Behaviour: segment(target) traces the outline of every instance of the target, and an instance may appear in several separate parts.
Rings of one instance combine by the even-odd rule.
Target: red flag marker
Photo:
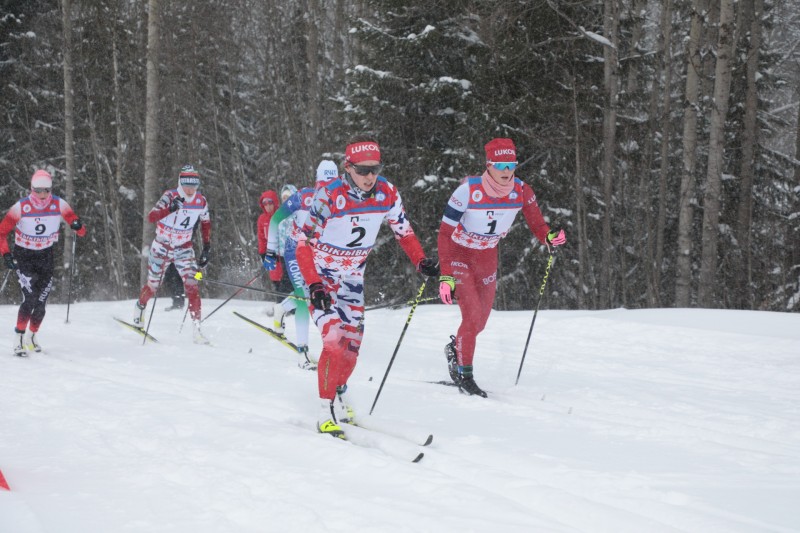
[[[10,488],[4,477],[2,473],[2,471],[0,471],[0,490],[9,490],[10,492]]]

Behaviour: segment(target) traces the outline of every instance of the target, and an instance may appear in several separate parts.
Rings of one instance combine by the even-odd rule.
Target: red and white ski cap
[[[507,162],[517,162],[517,157],[516,148],[514,142],[509,138],[494,138],[485,145],[486,160],[490,163]]]
[[[361,162],[370,160],[380,162],[381,158],[380,148],[377,142],[373,141],[367,141],[363,142],[359,142],[347,145],[345,153],[345,160],[352,164],[357,164]]]
[[[52,178],[50,174],[46,171],[42,169],[37,169],[33,174],[31,180],[31,188],[52,188]]]

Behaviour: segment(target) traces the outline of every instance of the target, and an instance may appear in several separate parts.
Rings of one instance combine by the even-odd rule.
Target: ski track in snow
[[[467,397],[454,388],[425,382],[448,379],[442,349],[459,324],[458,308],[433,305],[418,307],[370,421],[420,439],[433,432],[434,444],[424,448],[375,432],[364,435],[375,447],[357,446],[316,434],[316,373],[297,368],[298,356],[231,314],[235,310],[266,324],[262,303],[233,301],[203,325],[212,347],[192,346],[189,326],[178,334],[182,313],[165,313],[159,303],[150,332],[161,342],[141,347],[141,337],[115,323],[110,316],[129,317],[133,302],[76,303],[70,310],[71,324],[64,324],[65,306],[51,304],[39,338],[46,352],[22,359],[11,356],[11,333],[7,334],[7,355],[1,355],[0,466],[12,490],[0,492],[0,533],[113,531],[136,532],[398,531],[785,532],[800,530],[800,367],[800,318],[797,314],[676,309],[672,310],[540,311],[518,387],[514,383],[532,312],[494,312],[478,341],[475,380],[490,393],[489,399]],[[368,312],[362,355],[349,384],[355,413],[366,418],[409,311],[382,309]],[[425,451],[420,465],[389,456],[380,449]],[[2,305],[0,321],[13,325],[17,307]],[[311,351],[319,352],[320,338],[312,325]],[[293,339],[293,319],[287,319],[288,337]],[[204,300],[206,311],[222,301]]]

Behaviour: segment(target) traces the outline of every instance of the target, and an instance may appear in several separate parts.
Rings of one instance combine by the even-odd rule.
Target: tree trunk
[[[647,0],[633,0],[631,7],[630,19],[632,20],[631,40],[630,63],[627,74],[626,91],[628,98],[638,94],[641,81],[639,65],[641,61],[642,53],[644,46],[646,14]]]
[[[700,52],[703,35],[703,22],[701,14],[705,7],[706,0],[694,0],[693,4],[691,26],[688,44],[683,126],[683,164],[678,202],[678,228],[675,291],[675,304],[678,308],[691,306],[692,256],[694,207],[691,202],[694,196],[697,141],[698,95],[702,62]]]
[[[119,54],[117,43],[117,34],[113,31],[112,40],[113,88],[114,93],[115,131],[115,167],[113,171],[109,167],[109,186],[111,207],[113,214],[114,241],[116,245],[115,251],[117,262],[117,268],[122,282],[118,289],[118,297],[122,297],[124,293],[124,288],[127,283],[127,270],[125,262],[126,258],[122,229],[123,223],[120,196],[123,183],[122,179],[125,157],[121,104],[122,100],[120,87]]]
[[[800,160],[800,102],[798,105],[796,131],[795,160]],[[800,185],[800,165],[795,165],[794,174],[794,181],[795,185]],[[800,100],[800,87],[796,92],[799,102]]]
[[[605,0],[604,17],[604,35],[613,45],[604,47],[604,72],[605,98],[603,129],[603,143],[604,151],[602,167],[603,177],[603,195],[605,204],[605,215],[603,219],[603,289],[606,294],[605,305],[609,307],[613,306],[616,299],[613,267],[611,257],[614,248],[614,244],[611,228],[614,214],[613,201],[614,170],[616,135],[616,123],[618,91],[618,31],[618,7],[617,0]]]
[[[741,308],[753,308],[754,304],[752,289],[752,253],[751,244],[752,204],[755,158],[755,149],[757,141],[757,117],[758,97],[756,81],[761,43],[763,0],[746,0],[746,6],[752,10],[750,28],[750,43],[746,68],[746,86],[744,128],[742,142],[742,156],[740,172],[741,185],[740,190],[740,200],[737,221],[737,232],[739,244],[742,254],[742,263],[737,274],[737,293],[740,297],[739,304]]]
[[[321,124],[321,97],[319,85],[320,75],[318,22],[320,11],[317,0],[307,0],[307,11],[305,15],[307,40],[306,45],[307,75],[307,93],[308,133],[306,144],[313,155],[319,152],[318,140]]]
[[[76,169],[74,146],[74,92],[73,88],[72,27],[71,15],[72,7],[71,0],[62,0],[62,19],[64,44],[63,57],[64,92],[64,112],[65,164],[66,170],[64,196],[67,202],[78,212],[75,202],[74,187],[74,180]],[[69,275],[74,258],[72,256],[72,247],[77,235],[72,231],[65,231],[65,245],[63,251],[63,279],[65,280]]]
[[[585,308],[585,294],[584,289],[587,285],[586,278],[586,267],[588,255],[587,247],[586,216],[583,192],[583,173],[580,124],[580,119],[578,111],[578,97],[575,77],[572,75],[572,93],[573,99],[572,103],[573,121],[575,141],[575,183],[574,188],[576,205],[575,209],[578,251],[578,268],[577,301],[579,308]]]
[[[104,262],[110,271],[113,282],[113,291],[117,296],[123,280],[120,276],[121,270],[115,259],[114,249],[112,245],[111,224],[112,226],[109,197],[115,195],[113,190],[107,190],[102,162],[101,151],[91,99],[87,103],[87,118],[95,168],[97,191],[100,197],[100,211],[103,217],[102,228],[97,228],[97,232],[102,230],[105,256]],[[85,76],[84,79],[87,96],[92,94],[89,84],[89,76]],[[101,296],[105,298],[111,297],[111,293],[105,293]],[[108,290],[109,286],[102,289]]]
[[[662,6],[662,46],[661,55],[662,61],[663,95],[661,149],[660,153],[659,200],[658,215],[656,223],[656,234],[655,257],[653,272],[653,293],[656,299],[655,306],[661,306],[661,272],[663,267],[664,249],[664,238],[666,227],[666,214],[668,202],[667,193],[667,183],[670,166],[671,114],[671,103],[672,99],[671,88],[672,60],[671,48],[672,24],[672,0],[665,0]]]
[[[158,186],[159,158],[158,133],[159,63],[159,0],[148,0],[148,7],[147,78],[145,132],[145,169],[143,193],[143,218],[140,272],[140,280],[143,285],[146,281],[148,264],[149,247],[154,235],[154,225],[148,222],[147,215],[158,199]]]
[[[733,22],[733,0],[720,0],[720,19],[715,71],[714,96],[711,114],[709,150],[709,159],[706,178],[706,186],[703,204],[704,211],[702,237],[703,246],[699,279],[698,302],[701,307],[713,307],[715,303],[716,273],[718,258],[719,223],[721,206],[721,179],[725,141],[724,136],[730,90],[731,70],[730,64],[734,31]]]

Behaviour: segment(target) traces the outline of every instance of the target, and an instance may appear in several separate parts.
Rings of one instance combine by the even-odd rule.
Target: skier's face
[[[183,190],[186,194],[186,195],[190,197],[194,196],[197,190],[197,186],[187,185],[182,185]]]
[[[491,178],[496,182],[501,185],[506,185],[513,179],[514,175],[514,169],[506,168],[501,170],[497,168],[494,164],[487,163],[487,170]]]
[[[36,187],[38,188],[32,188],[32,194],[39,200],[46,200],[51,191],[50,187],[46,188],[42,188]]]
[[[272,213],[275,209],[275,205],[273,200],[268,198],[266,198],[262,203],[263,208],[266,213]]]
[[[365,192],[371,191],[375,185],[378,176],[380,171],[380,162],[376,160],[361,161],[357,164],[348,164],[345,169],[358,188]],[[362,174],[365,170],[367,174]]]

